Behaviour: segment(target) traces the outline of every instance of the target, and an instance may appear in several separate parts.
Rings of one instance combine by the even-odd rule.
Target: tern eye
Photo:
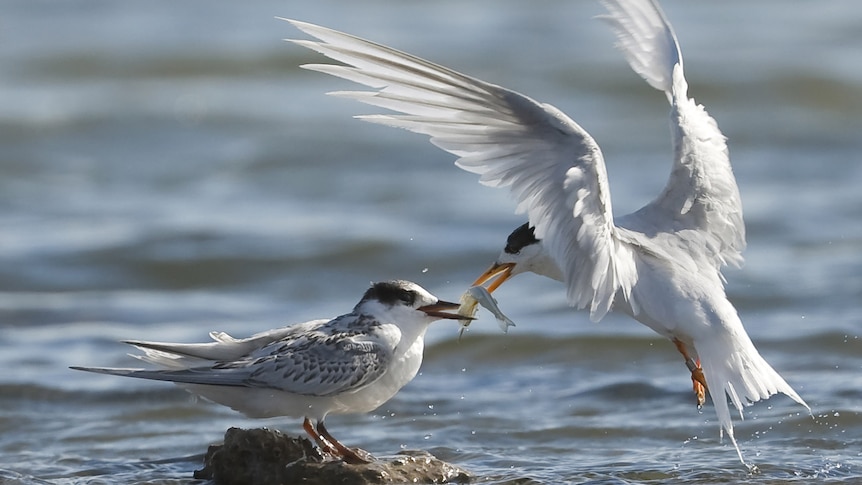
[[[395,305],[400,305],[413,306],[419,297],[419,293],[410,287],[416,284],[406,284],[410,282],[396,281],[388,281],[386,282],[379,282],[374,284],[368,289],[362,299],[367,300],[373,299],[390,306]]]
[[[412,291],[407,290],[403,290],[398,292],[397,298],[407,306],[411,306],[414,304],[416,297],[416,293]]]

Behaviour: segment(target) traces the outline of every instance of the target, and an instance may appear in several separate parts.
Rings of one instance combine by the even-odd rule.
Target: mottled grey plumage
[[[441,301],[414,283],[397,280],[373,284],[351,312],[330,320],[315,320],[257,334],[245,339],[236,339],[222,332],[209,333],[214,342],[190,344],[127,341],[145,353],[133,356],[162,368],[157,370],[78,367],[72,369],[106,374],[174,382],[197,394],[253,417],[292,416],[305,417],[305,429],[323,449],[351,461],[363,461],[355,452],[344,447],[328,434],[322,424],[327,414],[370,412],[389,399],[416,375],[421,364],[426,326],[438,319],[463,319],[460,315],[443,312],[459,308],[459,304]],[[309,421],[317,421],[316,432]]]

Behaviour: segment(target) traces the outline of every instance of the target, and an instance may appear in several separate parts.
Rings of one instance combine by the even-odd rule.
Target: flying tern
[[[617,35],[617,45],[633,70],[651,86],[665,94],[669,102],[674,159],[670,177],[662,192],[644,207],[628,215],[614,218],[603,154],[594,139],[577,123],[553,106],[400,51],[335,30],[284,18],[316,40],[291,40],[342,64],[310,64],[303,67],[369,86],[372,90],[329,93],[397,112],[358,116],[363,120],[428,135],[433,144],[457,156],[456,166],[479,175],[481,184],[508,189],[520,213],[526,213],[529,222],[514,231],[496,263],[473,284],[481,284],[497,276],[488,289],[493,290],[511,276],[530,271],[565,283],[569,304],[579,309],[588,309],[592,320],[599,321],[612,309],[625,313],[674,342],[689,368],[699,407],[709,390],[723,432],[727,432],[743,464],[744,460],[735,439],[727,396],[742,416],[742,407],[780,392],[807,407],[804,401],[758,353],[724,289],[723,265],[741,265],[745,239],[742,206],[725,139],[713,118],[689,96],[678,39],[657,2],[650,0],[605,0],[606,14],[601,17]]]

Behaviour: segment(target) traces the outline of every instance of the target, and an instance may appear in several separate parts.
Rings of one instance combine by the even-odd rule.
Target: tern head
[[[540,240],[536,238],[534,228],[528,222],[516,228],[508,237],[506,245],[498,258],[472,285],[480,285],[496,277],[498,277],[488,285],[488,291],[492,292],[508,279],[520,273],[531,272],[560,281],[563,281],[563,274]]]
[[[457,310],[461,304],[440,300],[422,287],[415,283],[402,280],[394,280],[375,283],[368,289],[354,309],[355,313],[371,315],[379,318],[383,317],[397,323],[416,321],[428,324],[436,320],[443,319],[461,320],[465,317],[456,313],[446,313],[446,310]]]

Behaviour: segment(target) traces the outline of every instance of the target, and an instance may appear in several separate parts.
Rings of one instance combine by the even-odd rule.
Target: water
[[[279,39],[301,35],[273,16],[292,16],[367,36],[553,103],[584,125],[604,147],[617,214],[634,210],[659,192],[668,174],[666,102],[629,71],[604,25],[589,19],[601,11],[594,2],[306,2],[149,1],[142,2],[11,0],[4,3],[0,42],[0,367],[0,483],[188,483],[205,450],[231,426],[269,426],[299,434],[298,419],[252,421],[222,407],[201,402],[168,385],[71,372],[67,365],[131,366],[121,339],[200,341],[213,328],[241,336],[280,325],[345,312],[372,281],[396,277],[416,281],[444,298],[454,299],[495,256],[508,232],[522,222],[504,193],[480,186],[420,136],[356,122],[349,117],[369,110],[322,94],[349,85],[296,67],[319,58]],[[779,1],[702,3],[664,2],[682,43],[692,95],[707,106],[727,135],[745,207],[749,246],[745,268],[728,272],[728,290],[759,350],[812,406],[814,417],[782,396],[749,408],[735,430],[744,454],[760,471],[752,474],[740,465],[728,441],[720,442],[712,408],[696,411],[686,370],[671,344],[632,321],[612,314],[599,325],[566,308],[562,286],[538,277],[520,276],[497,292],[501,304],[518,326],[503,336],[487,313],[459,342],[453,323],[433,326],[421,375],[372,415],[329,418],[329,428],[344,441],[383,456],[405,449],[425,449],[496,484],[609,483],[804,483],[816,479],[848,484],[862,481],[862,205],[859,122],[862,111],[862,13],[851,0],[803,3],[789,8]]]

